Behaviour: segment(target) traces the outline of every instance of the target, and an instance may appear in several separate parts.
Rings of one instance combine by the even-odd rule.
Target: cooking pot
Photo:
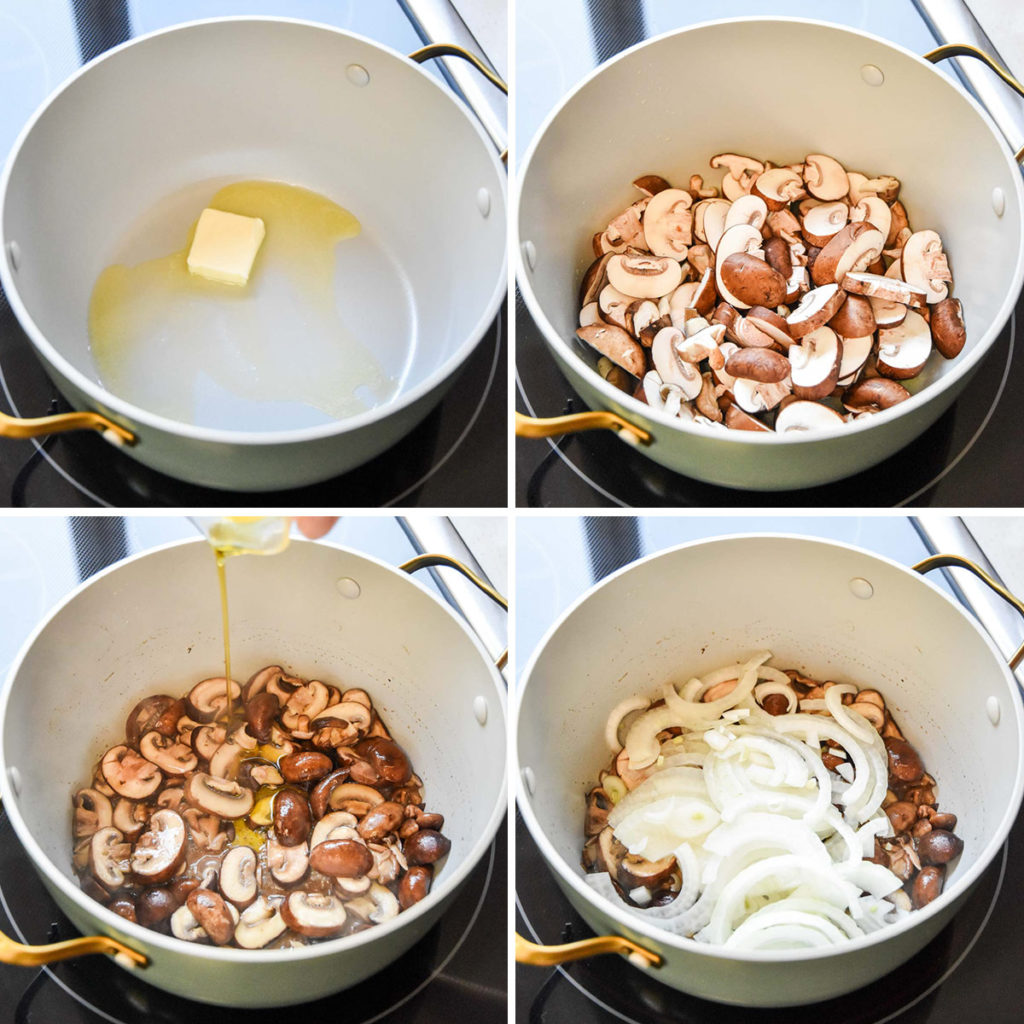
[[[53,899],[83,933],[102,935],[84,947],[27,949],[0,942],[0,959],[37,963],[83,952],[107,952],[154,986],[213,1004],[261,1007],[303,1002],[352,986],[399,957],[433,926],[489,847],[505,812],[505,740],[504,685],[480,643],[446,605],[402,572],[357,552],[296,540],[283,553],[265,558],[241,557],[228,561],[233,666],[241,679],[264,665],[278,663],[303,677],[367,690],[424,782],[430,807],[443,813],[452,849],[427,898],[388,922],[350,936],[293,949],[253,950],[194,945],[128,922],[81,892],[71,866],[70,798],[123,727],[126,715],[140,698],[156,692],[181,693],[197,679],[224,674],[219,597],[213,554],[204,541],[173,544],[135,556],[96,575],[66,598],[31,635],[14,661],[0,700],[0,794],[13,827]]]
[[[714,21],[661,36],[629,49],[600,67],[572,91],[541,127],[522,164],[516,219],[519,285],[527,306],[564,375],[595,413],[585,420],[518,421],[519,433],[535,436],[597,426],[610,427],[652,459],[673,470],[715,484],[754,490],[778,490],[816,485],[858,472],[893,454],[932,424],[966,387],[1011,314],[1024,278],[1024,189],[1016,160],[983,108],[927,61],[970,51],[964,47],[942,47],[924,58],[868,33],[804,19],[756,18]],[[801,160],[809,152],[828,153],[852,170],[897,176],[912,227],[939,231],[955,277],[954,293],[963,303],[968,335],[964,351],[952,362],[933,355],[920,377],[924,392],[879,414],[813,435],[714,430],[665,415],[603,381],[577,343],[579,281],[593,258],[591,234],[638,197],[630,182],[641,173],[656,173],[677,184],[696,172],[718,185],[719,173],[707,169],[711,154],[736,151],[782,162]],[[763,68],[768,77],[758,88],[741,68]]]
[[[455,47],[433,45],[407,58],[370,40],[327,26],[294,20],[244,17],[199,21],[151,33],[109,51],[81,69],[43,104],[16,141],[0,185],[0,278],[8,300],[52,379],[79,415],[8,423],[0,432],[16,437],[84,427],[98,430],[136,459],[171,476],[213,487],[262,491],[293,487],[329,478],[373,458],[409,432],[435,407],[492,322],[506,292],[505,172],[491,142],[460,101],[414,61],[455,53]],[[377,272],[354,269],[337,287],[350,325],[400,383],[394,399],[344,420],[292,429],[216,429],[174,420],[112,394],[99,380],[87,337],[87,310],[93,285],[128,229],[170,195],[207,180],[283,180],[323,193],[355,213],[363,226],[359,242]],[[377,312],[407,306],[407,328],[387,337]]]
[[[832,998],[880,978],[919,951],[951,920],[1002,846],[1020,808],[1024,778],[1024,722],[1016,681],[993,643],[951,597],[910,569],[852,546],[791,536],[750,534],[693,543],[652,555],[607,578],[576,602],[547,633],[523,674],[515,726],[519,806],[526,824],[567,900],[602,938],[597,949],[538,948],[521,941],[517,954],[528,962],[550,963],[593,952],[621,951],[666,984],[709,1000],[753,1006],[793,1005]],[[603,732],[607,715],[624,697],[651,694],[668,678],[689,678],[743,658],[756,650],[771,650],[775,666],[796,668],[813,678],[853,682],[880,690],[900,727],[936,780],[940,808],[956,812],[965,849],[938,899],[889,927],[827,949],[742,951],[697,942],[664,931],[598,895],[585,881],[580,863],[586,793],[609,758]],[[916,568],[965,563],[939,555]]]

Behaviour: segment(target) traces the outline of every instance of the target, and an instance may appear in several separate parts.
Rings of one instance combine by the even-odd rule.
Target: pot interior
[[[527,674],[518,715],[516,744],[520,771],[532,770],[534,784],[521,792],[557,870],[593,903],[608,906],[579,880],[586,793],[612,758],[603,738],[606,716],[624,697],[655,694],[666,680],[682,682],[765,649],[773,651],[773,666],[799,669],[811,677],[878,688],[905,735],[922,755],[926,770],[936,778],[939,806],[956,814],[965,849],[940,901],[962,890],[982,872],[1002,844],[1021,800],[1021,718],[1016,685],[993,646],[950,599],[917,576],[862,551],[830,543],[783,537],[738,537],[705,542],[669,551],[640,562],[597,587],[568,613],[544,642]],[[660,932],[668,945],[681,940]]]
[[[503,277],[505,234],[503,178],[491,150],[464,108],[418,68],[378,46],[327,27],[273,20],[225,20],[188,25],[145,38],[102,59],[53,97],[13,159],[4,207],[3,237],[18,246],[17,269],[7,266],[20,298],[42,335],[89,382],[100,379],[89,346],[87,319],[90,295],[100,271],[130,254],[134,263],[182,249],[186,231],[219,187],[229,182],[257,179],[282,181],[317,191],[354,213],[362,225],[361,235],[338,246],[335,302],[343,323],[372,353],[392,383],[393,401],[430,381],[440,380],[460,363],[489,322]],[[299,413],[267,401],[253,412],[237,401],[233,420],[203,425],[256,430],[306,425]],[[296,344],[304,323],[301,303],[295,314]]]
[[[579,311],[577,297],[583,272],[594,259],[591,237],[640,195],[630,183],[640,174],[655,173],[682,188],[696,172],[709,184],[720,185],[723,172],[708,167],[710,156],[727,151],[781,164],[801,162],[808,153],[831,154],[850,171],[899,177],[911,228],[939,231],[955,278],[953,294],[962,301],[968,333],[966,348],[953,362],[934,354],[918,379],[921,385],[964,373],[977,362],[1008,318],[1021,283],[1022,190],[1019,173],[994,129],[948,78],[886,43],[837,26],[789,20],[747,19],[708,24],[662,37],[608,63],[567,101],[544,129],[523,170],[518,226],[520,244],[532,243],[536,257],[520,281],[542,312],[546,336],[573,366],[585,364],[575,337]],[[765,68],[759,85],[746,73],[723,73],[724,68]],[[882,85],[869,85],[861,71],[872,65],[885,76]],[[997,190],[1001,198],[1000,213],[993,206]]]
[[[360,555],[319,544],[294,541],[286,551],[270,558],[240,557],[228,561],[233,676],[242,682],[265,664],[279,664],[302,677],[367,690],[395,738],[408,752],[415,772],[423,779],[428,810],[443,812],[452,850],[436,881],[435,891],[449,891],[473,866],[492,839],[505,800],[504,702],[485,655],[449,611],[409,578]],[[125,718],[138,699],[155,692],[182,695],[201,678],[224,675],[219,596],[213,554],[204,541],[163,548],[130,561],[96,578],[57,611],[35,638],[8,680],[2,723],[2,750],[12,815],[47,859],[45,870],[90,907],[71,871],[70,801],[104,751],[123,740]],[[355,580],[360,592],[358,598],[343,597],[338,580]],[[473,704],[482,701],[487,716],[481,725]]]

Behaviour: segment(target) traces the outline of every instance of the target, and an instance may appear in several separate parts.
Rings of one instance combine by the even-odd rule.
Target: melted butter
[[[391,399],[398,383],[386,375],[363,339],[356,338],[338,305],[335,284],[336,246],[359,235],[361,225],[351,213],[320,194],[281,182],[247,181],[223,186],[204,206],[263,219],[267,233],[246,286],[216,283],[189,273],[186,260],[200,210],[195,210],[190,230],[182,222],[179,237],[188,233],[183,249],[130,265],[121,262],[106,268],[97,279],[90,302],[88,323],[91,347],[100,382],[111,391],[136,404],[179,421],[225,429],[266,430],[309,426],[352,416]]]
[[[248,846],[258,852],[267,841],[266,832],[252,829],[244,817],[233,820],[235,836],[231,846]]]

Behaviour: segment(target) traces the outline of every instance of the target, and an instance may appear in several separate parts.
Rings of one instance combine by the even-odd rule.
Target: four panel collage
[[[1024,896],[1024,473],[1017,473],[1024,358],[1015,350],[1024,268],[1024,11],[1010,0],[398,0],[0,0],[0,1024],[287,1022],[546,1024],[1012,1024],[1024,1015],[1015,985]]]

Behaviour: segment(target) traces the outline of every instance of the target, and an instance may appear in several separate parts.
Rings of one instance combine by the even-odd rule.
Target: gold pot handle
[[[15,439],[31,438],[83,429],[89,429],[97,431],[109,442],[116,446],[133,445],[136,441],[136,436],[124,427],[96,412],[79,411],[32,418],[16,418],[0,412],[0,436]]]
[[[922,55],[924,59],[932,63],[952,57],[971,57],[979,60],[987,66],[1007,85],[1020,96],[1024,98],[1024,86],[986,52],[972,45],[955,43],[940,46]],[[1024,161],[1024,145],[1015,154],[1015,159],[1019,162]]]
[[[649,446],[653,441],[653,436],[647,431],[631,423],[617,414],[610,411],[591,411],[547,418],[539,418],[529,417],[517,411],[515,415],[515,432],[517,437],[536,438],[543,438],[575,433],[595,429],[614,429],[622,439],[635,446]]]
[[[914,570],[922,574],[938,568],[958,567],[967,569],[1024,616],[1024,601],[1017,597],[994,579],[977,564],[961,556],[948,554],[935,554],[911,566]],[[1023,643],[1009,660],[1009,667],[1014,671],[1024,660],[1024,645]]]
[[[538,945],[527,940],[517,933],[515,937],[515,958],[518,963],[536,966],[551,966],[604,954],[615,953],[624,955],[636,965],[648,968],[659,968],[663,961],[661,956],[623,937],[616,935],[596,937],[559,945]]]
[[[425,46],[409,54],[409,59],[417,63],[423,63],[428,60],[446,56],[458,57],[468,62],[507,97],[508,93],[508,86],[501,78],[489,68],[473,53],[457,45],[442,43],[437,43]],[[508,152],[506,148],[499,156],[503,163],[507,163]]]
[[[443,554],[425,553],[409,560],[398,567],[411,575],[422,568],[443,567],[453,568],[459,572],[492,600],[507,612],[508,608],[508,602],[503,596],[460,561]],[[505,650],[494,663],[499,670],[503,669],[507,663],[508,651],[507,646]]]

